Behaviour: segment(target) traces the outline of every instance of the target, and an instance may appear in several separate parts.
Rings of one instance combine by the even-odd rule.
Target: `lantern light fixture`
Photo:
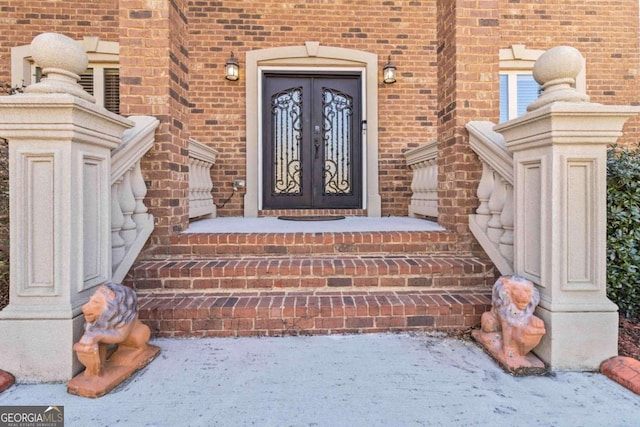
[[[234,55],[232,51],[230,56],[227,60],[225,64],[225,78],[231,81],[235,81],[239,79],[239,64],[237,60]]]
[[[391,84],[396,82],[396,66],[392,63],[391,62],[390,56],[389,54],[388,60],[383,69],[383,82],[386,84]]]

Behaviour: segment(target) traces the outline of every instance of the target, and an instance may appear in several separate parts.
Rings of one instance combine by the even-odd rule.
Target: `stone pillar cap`
[[[47,76],[38,83],[30,85],[25,89],[25,93],[34,94],[67,93],[86,100],[95,104],[95,98],[84,90],[78,83],[81,74],[87,69],[88,59],[87,55],[81,44],[63,34],[53,33],[42,33],[34,38],[30,46],[32,55],[36,64],[41,67],[43,74]]]
[[[583,67],[584,59],[581,53],[576,49],[570,46],[556,46],[546,51],[536,62],[533,69],[533,77],[541,86],[543,91],[539,98],[527,107],[527,111],[532,111],[550,103],[558,101],[573,102],[588,102],[589,98],[587,95],[579,92],[575,89],[576,79]]]

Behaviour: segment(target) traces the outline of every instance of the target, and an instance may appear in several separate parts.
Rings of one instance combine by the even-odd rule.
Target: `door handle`
[[[319,159],[319,153],[320,143],[319,139],[320,131],[320,126],[315,124],[314,129],[314,139],[315,155],[315,159]]]

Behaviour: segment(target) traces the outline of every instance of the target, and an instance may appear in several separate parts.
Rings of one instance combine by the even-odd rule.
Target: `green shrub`
[[[619,306],[620,313],[626,317],[640,317],[640,149],[619,149],[615,147],[608,151],[607,168],[607,296]]]

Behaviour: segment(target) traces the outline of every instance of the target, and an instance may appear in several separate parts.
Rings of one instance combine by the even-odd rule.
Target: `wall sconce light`
[[[396,82],[396,67],[392,62],[391,64],[390,56],[389,54],[388,60],[383,69],[383,82],[386,84],[391,84]]]
[[[232,51],[230,56],[227,60],[225,64],[225,77],[227,80],[234,81],[238,80],[239,76],[239,64],[236,58],[234,56]]]

